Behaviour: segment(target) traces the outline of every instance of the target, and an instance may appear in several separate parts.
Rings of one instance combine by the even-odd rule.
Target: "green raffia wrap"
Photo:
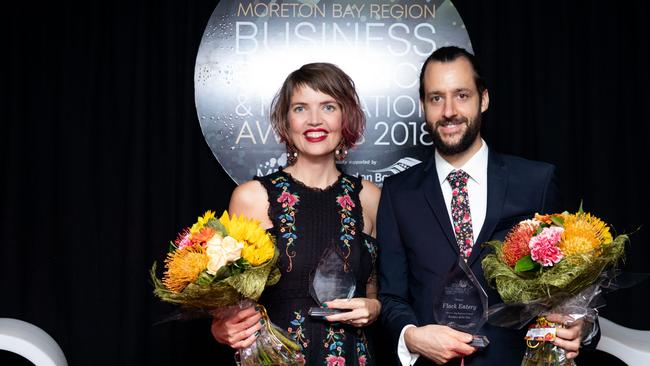
[[[154,294],[163,301],[187,306],[203,308],[214,308],[235,305],[245,299],[258,300],[266,286],[276,284],[280,278],[280,272],[276,265],[279,255],[276,248],[274,256],[271,260],[260,266],[247,268],[244,272],[230,276],[220,280],[215,280],[215,277],[204,272],[200,275],[198,280],[188,285],[182,292],[178,293],[168,290],[156,275],[156,263],[153,264],[150,273],[154,288]]]
[[[559,294],[567,294],[574,295],[595,282],[606,267],[615,265],[623,257],[625,244],[630,238],[626,235],[619,235],[610,243],[602,246],[602,252],[600,256],[588,254],[568,257],[551,267],[542,268],[538,271],[523,272],[517,273],[500,259],[502,252],[502,241],[493,241],[483,244],[494,248],[494,253],[488,254],[482,261],[482,266],[485,278],[488,284],[496,289],[505,303],[527,303],[551,298]]]

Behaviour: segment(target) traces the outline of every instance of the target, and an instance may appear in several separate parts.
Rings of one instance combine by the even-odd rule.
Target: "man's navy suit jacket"
[[[382,305],[382,323],[388,331],[392,346],[396,352],[398,338],[403,327],[408,324],[419,326],[436,323],[433,317],[433,298],[441,293],[443,279],[454,263],[458,261],[459,252],[437,174],[434,156],[429,161],[387,178],[383,185],[377,220],[377,236],[379,245],[380,297]],[[492,240],[503,240],[508,230],[521,220],[532,218],[535,213],[551,213],[560,211],[560,199],[555,174],[555,167],[549,164],[496,153],[490,150],[488,160],[486,218],[467,262],[487,292],[490,305],[502,302],[497,292],[486,284],[480,260],[490,250],[480,244]],[[488,337],[491,343],[488,347],[465,359],[465,365],[520,365],[525,349],[524,330],[513,330],[485,324],[478,333]],[[421,356],[415,365],[434,365]],[[456,359],[448,364],[459,363]],[[471,208],[472,198],[470,194],[469,199]]]

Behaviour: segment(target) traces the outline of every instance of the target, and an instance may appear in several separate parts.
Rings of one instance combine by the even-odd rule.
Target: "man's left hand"
[[[551,314],[546,317],[548,321],[561,324],[565,324],[565,327],[558,327],[556,333],[556,338],[554,344],[564,349],[566,352],[567,359],[573,359],[578,356],[581,343],[583,320],[581,319],[575,321],[569,316],[558,314]]]

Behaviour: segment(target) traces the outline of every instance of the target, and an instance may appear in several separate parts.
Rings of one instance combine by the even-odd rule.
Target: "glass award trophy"
[[[441,325],[445,325],[457,330],[471,334],[475,337],[469,345],[478,348],[485,348],[489,343],[487,336],[477,335],[478,331],[488,319],[488,298],[486,293],[465,261],[463,257],[459,257],[458,263],[453,266],[447,275],[444,282],[442,293],[434,300],[434,317],[437,323]]]
[[[320,304],[336,299],[351,299],[355,293],[356,285],[356,280],[351,269],[347,269],[346,263],[336,246],[332,245],[325,249],[319,261],[317,266],[310,275],[310,294],[315,301]],[[307,313],[312,316],[327,316],[343,312],[348,310],[334,309],[330,309],[323,307],[311,307]]]

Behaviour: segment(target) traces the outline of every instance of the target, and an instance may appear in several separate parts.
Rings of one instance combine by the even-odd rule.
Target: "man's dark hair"
[[[479,96],[479,101],[482,97],[483,93],[487,88],[486,82],[481,75],[480,67],[475,56],[462,48],[454,46],[441,47],[435,51],[427,58],[422,67],[420,75],[419,95],[421,100],[424,100],[425,95],[424,84],[424,76],[427,65],[431,62],[443,62],[441,63],[451,62],[461,57],[466,58],[472,66],[474,73],[474,78]]]

